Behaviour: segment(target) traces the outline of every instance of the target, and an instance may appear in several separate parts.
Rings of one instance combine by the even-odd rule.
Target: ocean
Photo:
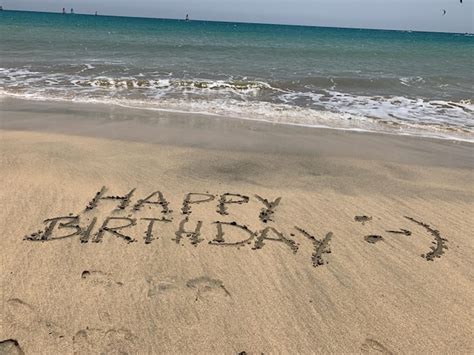
[[[352,130],[371,131],[474,141],[474,36],[466,34],[455,34],[353,29],[175,20],[3,11],[0,15],[0,105],[2,97],[16,97],[34,100],[53,100],[112,104],[146,110],[203,113],[237,119],[263,120],[275,123]]]

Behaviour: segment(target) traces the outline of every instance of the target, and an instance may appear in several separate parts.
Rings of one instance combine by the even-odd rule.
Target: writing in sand
[[[163,192],[155,191],[135,201],[136,189],[132,189],[123,195],[108,195],[106,187],[102,187],[95,195],[80,214],[54,217],[44,220],[45,228],[25,236],[25,240],[33,242],[47,242],[77,237],[81,243],[100,243],[107,236],[114,237],[131,244],[138,241],[133,234],[140,228],[144,244],[148,245],[160,237],[160,226],[173,222],[173,211]],[[299,237],[308,242],[313,251],[311,258],[314,267],[326,264],[328,255],[331,251],[331,241],[334,236],[331,231],[325,231],[319,238],[312,232],[307,232],[312,228],[293,227],[295,233],[286,234],[274,224],[274,216],[283,198],[268,199],[255,194],[255,200],[261,205],[258,218],[262,228],[254,231],[246,225],[237,221],[227,222],[217,220],[212,222],[215,229],[213,239],[208,241],[208,246],[235,247],[250,245],[253,250],[263,249],[267,243],[281,243],[292,253],[297,253],[300,247]],[[226,193],[219,195],[192,192],[185,195],[182,204],[179,223],[171,240],[180,245],[187,239],[196,247],[205,240],[201,232],[203,222],[198,220],[194,222],[189,220],[195,205],[205,204],[216,207],[216,215],[229,216],[233,205],[247,205],[252,198],[238,193]],[[429,251],[421,256],[431,262],[444,254],[447,240],[441,236],[440,232],[424,222],[405,215],[404,218],[414,224],[422,227],[432,238],[432,245]],[[100,219],[95,213],[103,209],[106,201],[113,201],[116,205],[114,210]],[[374,244],[384,240],[383,235],[366,235],[362,237],[368,244]],[[389,235],[400,234],[408,237],[412,236],[412,231],[405,229],[392,229],[384,231]],[[369,223],[373,217],[363,215],[354,217],[354,222]],[[158,216],[141,216],[146,207]]]

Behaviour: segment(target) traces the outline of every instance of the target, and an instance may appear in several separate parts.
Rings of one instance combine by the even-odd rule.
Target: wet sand
[[[474,144],[419,138],[273,125],[248,121],[144,111],[97,105],[49,103],[4,99],[0,103],[0,198],[4,212],[0,215],[1,244],[2,324],[0,330],[0,352],[36,353],[245,353],[408,352],[473,353],[474,258],[472,233],[474,197]]]

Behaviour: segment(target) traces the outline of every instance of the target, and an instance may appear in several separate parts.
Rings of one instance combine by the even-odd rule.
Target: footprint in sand
[[[13,339],[9,339],[1,341],[0,342],[0,355],[23,355],[24,353],[21,348],[17,340]]]
[[[136,343],[138,339],[130,330],[123,328],[117,329],[113,328],[109,329],[88,328],[78,331],[73,337],[74,354],[90,354],[94,353],[101,354],[128,354],[137,352]]]
[[[110,324],[111,322],[111,316],[108,312],[104,311],[99,311],[98,314],[99,318],[103,323]]]
[[[202,277],[196,278],[189,280],[186,284],[187,287],[196,290],[196,294],[195,301],[198,301],[200,299],[205,299],[209,295],[215,295],[227,297],[231,297],[231,295],[224,285],[222,281],[218,279],[212,279],[208,277],[204,276]]]
[[[379,342],[373,339],[369,338],[367,338],[363,344],[362,343],[361,348],[362,352],[376,353],[389,354],[394,354]]]
[[[148,277],[146,281],[148,285],[148,289],[147,296],[151,298],[154,297],[158,297],[165,294],[169,292],[177,289],[177,282],[176,278],[171,277],[162,279],[156,279],[152,277]]]
[[[27,329],[42,329],[50,335],[54,337],[60,338],[64,337],[59,326],[48,320],[40,316],[33,306],[32,306],[18,298],[11,298],[6,301],[7,308],[6,317],[7,322],[12,326]]]
[[[7,301],[7,316],[6,318],[8,323],[13,324],[18,323],[24,327],[29,327],[37,320],[37,316],[32,306],[21,300],[17,298],[12,298]]]
[[[119,287],[123,286],[123,282],[118,282],[113,279],[111,275],[100,271],[86,270],[82,272],[81,277],[84,281],[92,285],[99,285],[109,287],[117,286]]]

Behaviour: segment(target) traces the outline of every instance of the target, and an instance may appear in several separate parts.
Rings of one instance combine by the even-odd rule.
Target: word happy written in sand
[[[25,236],[24,240],[46,242],[76,237],[83,243],[99,243],[107,236],[112,236],[130,243],[137,242],[136,238],[130,234],[131,231],[141,227],[145,244],[150,244],[159,237],[160,225],[173,223],[173,210],[162,192],[157,190],[138,200],[132,201],[137,189],[133,189],[124,195],[107,195],[107,188],[103,187],[95,195],[81,214],[55,217],[44,220],[45,229]],[[275,226],[273,219],[282,198],[267,199],[255,194],[255,198],[261,205],[258,217],[263,228],[254,231],[246,225],[235,221],[231,222],[215,221],[211,223],[215,228],[214,238],[207,243],[213,246],[240,246],[251,245],[253,250],[261,249],[269,242],[280,242],[292,253],[297,253],[301,245],[294,239],[298,236],[293,233],[286,235]],[[171,240],[181,245],[187,238],[194,247],[205,241],[201,232],[203,221],[190,222],[190,216],[195,205],[215,203],[217,215],[228,216],[232,205],[244,205],[249,203],[251,197],[235,193],[225,193],[217,196],[209,193],[189,193],[183,198],[179,224]],[[313,251],[311,260],[314,267],[327,264],[325,254],[331,253],[330,244],[334,234],[329,231],[319,238],[303,228],[295,226],[294,230],[298,235],[312,244]],[[433,245],[428,253],[421,255],[427,260],[432,261],[444,254],[447,240],[441,237],[440,233],[427,224],[410,217],[404,217],[409,221],[424,228],[433,237]],[[100,220],[91,214],[100,210],[105,201],[115,201],[116,209],[109,215]],[[149,217],[136,217],[147,208],[151,210],[159,209],[159,216]],[[363,237],[367,243],[373,244],[385,239],[379,235],[367,235]],[[412,235],[411,231],[404,229],[386,230],[390,234]],[[355,216],[354,221],[364,224],[371,221],[372,217],[366,216]],[[118,216],[122,213],[128,216]]]

